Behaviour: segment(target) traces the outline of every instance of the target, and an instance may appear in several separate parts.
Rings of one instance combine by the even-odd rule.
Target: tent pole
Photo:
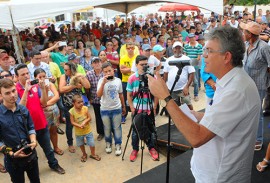
[[[15,25],[14,24],[14,23],[11,11],[11,7],[9,7],[10,14],[13,28],[12,33],[12,38],[15,50],[15,52],[17,59],[19,63],[22,63],[23,53],[22,49],[21,44],[19,33]]]
[[[256,12],[257,0],[254,0],[254,20],[256,23]]]

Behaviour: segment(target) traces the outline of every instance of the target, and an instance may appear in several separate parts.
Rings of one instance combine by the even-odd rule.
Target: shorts
[[[55,103],[54,105],[45,107],[46,108],[43,108],[44,113],[49,126],[53,126],[54,125],[58,122],[60,114],[58,106]]]
[[[178,105],[180,106],[180,101],[181,103],[181,104],[186,103],[187,105],[191,105],[191,99],[189,94],[186,96],[185,97],[182,90],[177,90],[179,91],[173,91],[171,97],[172,95],[172,98],[176,101],[177,105]],[[180,96],[180,100],[179,102],[179,98]]]
[[[77,136],[76,134],[76,145],[79,147],[83,145],[84,145],[84,138],[86,138],[86,144],[91,147],[94,147],[95,146],[93,133],[91,132],[85,135],[79,135]]]

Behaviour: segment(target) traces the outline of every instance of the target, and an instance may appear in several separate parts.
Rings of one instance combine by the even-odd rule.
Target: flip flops
[[[62,156],[64,153],[64,151],[60,149],[56,150],[54,150],[54,154],[55,153]]]
[[[264,158],[263,160],[262,162],[260,162],[256,165],[256,169],[260,172],[266,171],[264,170],[268,167],[269,161],[268,160]],[[265,162],[267,163],[264,165],[262,165],[262,163],[264,161]]]
[[[87,160],[87,155],[83,155],[81,158],[81,162],[86,162]]]
[[[65,132],[59,127],[57,127],[57,133],[61,135],[63,135]]]
[[[93,156],[93,155],[88,156],[92,159],[97,160],[95,161],[100,161],[101,159],[102,158],[97,155]]]
[[[0,166],[0,172],[3,173],[7,173],[7,171],[3,165],[1,163]]]
[[[71,153],[75,153],[76,150],[75,150],[74,146],[69,146],[69,152]]]

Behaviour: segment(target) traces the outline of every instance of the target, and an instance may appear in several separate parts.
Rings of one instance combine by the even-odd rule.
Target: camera
[[[39,82],[39,80],[37,79],[30,81],[30,84],[33,85],[40,83]]]
[[[146,85],[144,86],[148,86],[148,81],[147,74],[152,75],[150,76],[154,76],[154,72],[156,68],[157,67],[149,67],[149,65],[144,65],[143,68],[143,74],[139,75],[140,82],[141,81]]]
[[[113,80],[114,76],[109,76],[108,75],[107,80]]]
[[[20,144],[18,144],[14,149],[13,147],[13,152],[17,152],[19,150],[23,148],[23,150],[22,151],[27,155],[31,153],[32,153],[32,149],[29,145],[28,147],[28,143],[27,140],[23,139],[22,139]]]

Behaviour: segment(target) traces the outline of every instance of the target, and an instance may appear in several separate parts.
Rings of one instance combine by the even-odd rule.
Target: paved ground
[[[102,159],[98,162],[92,159],[88,158],[87,162],[83,163],[80,161],[81,153],[80,149],[76,146],[76,153],[73,154],[68,152],[65,135],[59,135],[59,147],[64,150],[65,154],[62,156],[56,155],[60,165],[66,170],[66,175],[59,175],[49,169],[45,156],[40,147],[37,147],[39,162],[40,174],[41,182],[46,183],[73,182],[92,183],[90,182],[107,183],[117,183],[126,181],[133,177],[137,176],[140,172],[140,168],[141,152],[140,152],[136,162],[129,162],[129,156],[131,152],[131,139],[129,140],[128,145],[126,152],[124,162],[121,158],[122,156],[118,157],[114,155],[114,147],[113,149],[113,153],[109,154],[106,154],[105,149],[105,142],[96,140],[95,122],[93,118],[92,123],[93,131],[95,135],[96,150],[96,154],[100,155]],[[147,148],[144,151],[143,168],[143,172],[151,169],[165,162],[166,162],[166,157],[160,154],[160,161],[153,161],[150,157]],[[200,100],[197,102],[194,101],[192,96],[192,102],[195,110],[200,110],[204,108],[205,102],[205,93],[200,89],[199,96]],[[123,133],[123,138],[122,151],[127,140],[127,136],[130,126],[130,116],[129,114],[126,124],[122,125]],[[162,116],[157,116],[156,121],[156,126],[158,126],[167,123],[167,119],[164,115]],[[0,174],[0,182],[11,182],[8,174]],[[93,109],[94,108],[90,108],[91,115],[94,119]],[[3,160],[3,156],[1,153],[0,158],[2,164]],[[61,124],[61,128],[65,129],[64,124]],[[90,154],[90,150],[87,148],[88,155]],[[193,95],[193,88],[191,87],[191,92]],[[165,174],[167,172],[160,172]]]

